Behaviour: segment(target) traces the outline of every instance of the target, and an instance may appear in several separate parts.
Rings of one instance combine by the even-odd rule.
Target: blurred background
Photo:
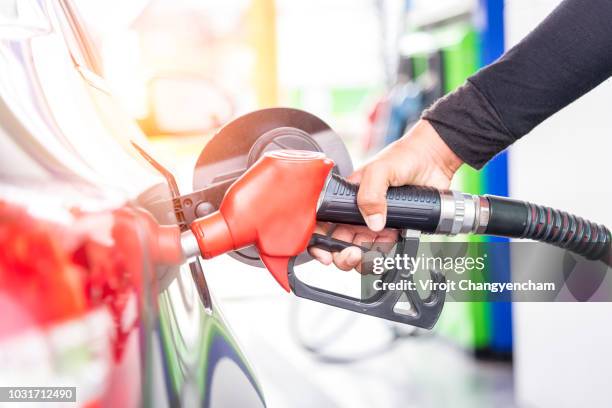
[[[182,191],[190,191],[194,164],[201,149],[218,128],[231,119],[255,109],[272,106],[289,106],[312,112],[325,120],[346,141],[356,166],[401,135],[433,101],[462,84],[464,80],[521,39],[559,3],[554,0],[314,0],[303,2],[284,0],[200,0],[106,1],[82,0],[76,2],[96,41],[107,80],[122,104],[152,141],[155,156],[176,174]],[[521,304],[451,303],[446,306],[440,322],[433,332],[422,332],[296,299],[280,290],[267,271],[241,264],[226,256],[204,263],[204,272],[213,293],[254,368],[270,407],[409,407],[612,406],[610,366],[612,360],[609,304]],[[592,206],[592,202],[612,202],[612,189],[607,179],[612,125],[608,119],[612,88],[609,81],[581,100],[567,108],[478,172],[465,167],[456,178],[455,187],[470,193],[508,195],[582,213],[611,226],[610,208]],[[358,277],[312,264],[305,266],[314,277],[341,286],[355,285]],[[512,274],[510,256],[495,272],[507,280]],[[542,165],[541,157],[555,141],[554,159]],[[575,173],[562,164],[569,162],[583,164],[586,172]],[[579,193],[589,194],[598,200],[585,203],[575,198]]]

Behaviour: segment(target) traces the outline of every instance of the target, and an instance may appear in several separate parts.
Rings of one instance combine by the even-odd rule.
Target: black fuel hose
[[[427,233],[453,235],[459,233],[472,233],[505,237],[530,239],[551,244],[583,256],[592,260],[602,260],[608,264],[612,263],[612,237],[609,230],[604,226],[562,211],[522,201],[488,195],[482,196],[418,186],[389,187],[387,194],[387,228],[412,229]],[[338,223],[366,225],[356,202],[358,186],[335,174],[329,178],[321,197],[317,213],[317,220]]]
[[[486,196],[489,203],[490,214],[488,224],[484,232],[484,234],[516,238],[524,238],[551,244],[578,254],[592,260],[609,260],[611,248],[612,237],[610,231],[604,226],[563,211],[527,202],[494,196]]]

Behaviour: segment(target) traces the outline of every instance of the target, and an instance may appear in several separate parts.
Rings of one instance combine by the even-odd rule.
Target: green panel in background
[[[416,54],[413,59],[413,63],[414,77],[416,78],[426,72],[428,63],[427,60],[427,55],[425,54]]]
[[[354,87],[350,88],[331,88],[332,111],[332,115],[336,117],[348,115],[353,116],[361,112],[361,107],[368,97],[373,94],[375,90],[370,87]]]
[[[371,95],[381,94],[381,90],[374,87],[354,86],[356,87],[331,88],[324,90],[329,99],[331,112],[329,112],[334,118],[349,117],[354,117],[359,120],[363,115],[363,105],[368,102]],[[301,88],[295,88],[288,91],[285,98],[287,106],[304,109],[307,96],[308,90]]]
[[[452,44],[444,47],[443,52],[444,75],[445,81],[445,91],[449,92],[455,89],[464,83],[467,78],[477,71],[480,65],[479,56],[479,40],[477,32],[470,26],[461,24],[440,31],[437,36],[440,42],[447,44],[452,41]]]
[[[479,40],[477,32],[469,24],[459,24],[443,28],[433,33],[438,42],[443,44],[443,63],[445,92],[449,92],[463,84],[468,77],[478,70],[480,64],[479,57]],[[441,334],[450,338],[464,347],[474,350],[487,347],[490,337],[490,316],[488,304],[483,302],[463,303],[447,302],[437,327],[437,331]],[[455,176],[453,188],[462,191],[474,194],[480,194],[484,192],[484,179],[482,173],[471,168],[464,166]],[[469,242],[476,242],[483,241],[482,237],[468,237]],[[478,254],[469,254],[476,257]]]
[[[296,108],[302,108],[304,103],[304,93],[302,89],[292,89],[287,92],[286,98],[286,102],[287,106],[290,106]]]
[[[287,91],[283,98],[283,104],[295,108],[313,112],[328,122],[342,137],[350,152],[356,157],[360,157],[362,153],[362,140],[363,132],[355,131],[355,124],[360,124],[369,115],[375,97],[383,93],[384,87],[374,86],[354,85],[356,86],[332,87],[322,89],[294,88]],[[317,105],[312,107],[313,99]],[[314,92],[314,99],[309,92]]]

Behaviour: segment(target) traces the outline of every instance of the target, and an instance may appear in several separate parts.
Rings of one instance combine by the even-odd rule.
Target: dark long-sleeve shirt
[[[460,88],[439,100],[423,114],[453,151],[465,162],[475,168],[480,168],[489,160],[550,116],[592,89],[612,75],[612,0],[565,0],[534,30],[518,44],[503,55],[500,59],[476,73]],[[610,101],[610,113],[612,116],[612,101]]]

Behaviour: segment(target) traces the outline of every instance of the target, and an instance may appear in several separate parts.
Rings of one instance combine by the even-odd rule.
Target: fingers
[[[376,238],[377,234],[372,232],[373,231],[368,230],[361,232],[357,231],[353,239],[353,243],[358,246],[364,247],[368,249],[369,249]]]
[[[336,239],[356,244],[339,252],[331,253],[322,249],[313,247],[309,248],[309,253],[317,260],[325,265],[329,265],[332,263],[339,269],[346,271],[354,269],[361,273],[366,273],[361,268],[363,252],[358,246],[370,249],[377,244],[381,244],[384,251],[389,250],[388,246],[397,241],[398,235],[398,230],[386,229],[376,233],[364,226],[342,225],[337,225],[325,223],[318,223],[314,233],[327,234],[335,227],[331,236]]]
[[[385,229],[378,235],[372,244],[371,248],[376,251],[381,251],[386,254],[389,252],[398,241],[398,234],[399,234],[397,230]]]
[[[334,238],[347,242],[351,242],[359,246],[369,248],[376,238],[377,234],[363,226],[355,226],[339,225],[331,236]],[[346,271],[353,269],[361,272],[360,268],[363,255],[361,249],[355,246],[353,247],[346,248],[340,252],[333,253],[333,262],[337,268]]]
[[[385,229],[377,234],[365,227],[359,226],[351,226],[341,225],[333,232],[332,237],[347,242],[351,242],[358,246],[364,247],[370,249],[376,244],[381,244],[384,252],[388,251],[393,244],[397,242],[398,234],[398,230]],[[346,271],[354,269],[361,273],[366,273],[361,269],[363,253],[360,248],[355,246],[343,250],[332,255],[334,265],[339,269]]]
[[[361,251],[355,247],[350,247],[338,252],[334,252],[332,255],[334,264],[341,270],[348,271],[358,265],[361,259]],[[352,242],[357,228],[344,225],[339,225],[332,235],[333,238],[347,242]]]
[[[399,234],[399,230],[393,229],[384,229],[384,230],[378,233],[376,238],[376,242],[385,242],[394,243],[398,240]]]
[[[329,265],[333,262],[333,258],[331,253],[319,248],[314,247],[310,247],[308,250],[311,256],[321,263],[325,265]]]
[[[363,168],[361,175],[360,185],[357,196],[357,202],[360,210],[369,228],[374,231],[378,232],[384,229],[386,222],[386,193],[390,183],[390,172],[386,165],[375,162]]]
[[[340,252],[333,254],[334,258],[334,263],[338,269],[345,271],[349,271],[358,267],[361,262],[362,253],[360,249],[354,246],[346,248]]]
[[[361,260],[362,254],[360,249],[356,247],[350,247],[338,252],[331,253],[322,249],[311,247],[308,250],[311,255],[320,262],[329,266],[332,262],[340,269],[346,271],[359,267]],[[365,227],[360,226],[338,225],[331,236],[336,239],[369,247],[369,243],[373,242],[377,235]],[[332,225],[327,225],[319,223],[315,229],[315,233],[325,234],[332,229]]]

